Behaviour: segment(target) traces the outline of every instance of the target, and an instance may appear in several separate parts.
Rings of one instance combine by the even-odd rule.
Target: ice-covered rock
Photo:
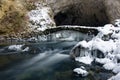
[[[103,67],[107,70],[113,70],[116,66],[117,64],[113,62],[109,62],[103,65]]]
[[[113,61],[108,58],[103,58],[99,59],[101,58],[96,58],[95,61],[101,64],[111,63],[109,62]]]
[[[21,51],[23,46],[25,45],[12,45],[7,48],[10,50]]]
[[[114,41],[113,40],[105,41],[101,40],[103,39],[97,38],[94,40],[93,39],[93,44],[90,44],[93,46],[89,48],[91,48],[95,50],[97,50],[97,49],[104,53],[105,54],[110,52],[113,51],[116,46],[114,45]]]
[[[120,60],[120,54],[116,54],[116,58]]]
[[[113,33],[114,27],[114,25],[110,24],[108,24],[103,27],[99,27],[98,29],[100,32],[101,33],[105,35],[107,35],[111,33]]]
[[[115,21],[115,25],[116,27],[120,27],[120,19],[116,19]]]
[[[83,76],[84,77],[88,75],[88,73],[85,69],[79,68],[75,68],[77,69],[72,70],[78,74]]]
[[[119,73],[120,71],[120,65],[116,65],[113,70],[114,73]]]
[[[8,45],[8,50],[19,51],[24,52],[29,51],[29,47],[25,47],[23,50],[23,46],[25,45],[10,45],[9,47]]]
[[[24,52],[29,51],[29,47],[26,47],[26,48],[21,51]]]
[[[112,34],[118,34],[119,33],[114,33],[120,29],[117,27],[115,27],[111,24],[107,24],[109,25],[105,25],[104,27],[99,27],[98,30],[100,31],[96,37],[95,37],[90,41],[86,41],[84,40],[79,42],[74,48],[78,48],[76,47],[80,46],[84,48],[88,48],[90,50],[101,50],[99,51],[103,52],[104,55],[107,55],[109,53],[114,53],[112,54],[117,53],[119,54],[119,50],[120,52],[119,47],[119,43],[120,45],[119,39],[116,40],[112,38],[114,37]],[[107,40],[105,40],[101,38],[105,36],[103,35],[107,35],[111,34],[110,36],[108,39],[110,40],[105,41]]]
[[[104,69],[108,70],[112,70],[114,73],[118,73],[118,74],[110,78],[109,80],[120,80],[120,67],[118,59],[119,61],[120,59],[120,24],[119,26],[120,20],[118,20],[120,19],[116,20],[115,25],[117,26],[111,25],[113,24],[108,24],[103,27],[99,27],[97,28],[99,32],[97,36],[95,36],[92,40],[88,41],[84,40],[79,42],[73,49],[73,50],[77,49],[79,49],[78,47],[82,48],[83,50],[83,52],[81,53],[80,51],[79,54],[82,54],[85,56],[80,56],[75,58],[75,60],[80,62],[87,63],[85,62],[89,63],[94,59],[89,58],[91,57],[94,57],[95,58],[95,62],[97,62],[101,64],[103,64]],[[103,58],[97,58],[95,57],[97,56],[93,55],[93,51],[95,54],[94,50],[98,50],[102,52],[103,53],[105,57]],[[92,56],[88,57],[86,54],[86,52],[87,50],[87,54],[91,55]],[[78,51],[80,50],[76,50]],[[84,51],[85,49],[86,51]]]
[[[35,37],[31,37],[33,38],[30,38],[26,41],[31,42],[37,42],[39,40]]]

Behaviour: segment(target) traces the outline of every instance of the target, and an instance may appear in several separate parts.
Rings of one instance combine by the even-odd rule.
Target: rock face
[[[110,23],[114,21],[115,19],[120,18],[120,1],[118,0],[47,0],[47,2],[52,8],[55,14],[55,18],[54,16],[57,25],[73,25],[90,26],[102,26],[108,23]]]
[[[55,23],[53,19],[53,13],[50,7],[45,3],[41,3],[37,2],[38,3],[35,3],[36,8],[35,9],[30,11],[31,12],[27,12],[29,13],[27,14],[29,18],[29,27],[31,28],[32,32],[38,32],[43,31],[50,28],[55,27]]]
[[[40,1],[40,3],[44,5],[44,2],[47,6],[51,6],[49,8],[51,7],[53,12],[55,14],[50,14],[52,20],[54,15],[54,17],[55,23],[58,25],[72,25],[89,26],[103,26],[104,24],[113,22],[115,19],[120,18],[120,0],[0,0],[0,36],[17,37],[21,37],[25,35],[27,36],[32,32],[31,27],[28,26],[29,22],[29,17],[25,15],[32,10],[33,10],[37,7],[34,4],[35,2]]]
[[[49,25],[50,26],[55,26],[54,19],[53,21],[53,16],[51,8],[46,4],[44,0],[0,0],[0,37],[3,36],[1,37],[8,38],[16,38],[27,37],[25,36],[29,37],[32,35],[30,34],[36,31],[36,27],[40,29],[41,25],[44,26],[45,27]],[[41,2],[39,3],[43,5],[41,7],[36,6],[35,2]],[[28,15],[26,14],[30,14],[33,16]],[[39,20],[38,21],[38,22],[35,21]],[[44,29],[43,27],[41,28]],[[43,17],[40,17],[41,16]],[[39,31],[38,29],[37,30]]]
[[[24,15],[25,15],[27,10],[19,0],[13,0],[15,1],[11,0],[0,0],[0,34],[8,35],[9,34],[7,33],[12,34],[8,36],[15,36],[15,34],[19,34],[19,32],[23,31],[27,31],[25,29],[27,28],[22,26],[26,24],[26,22],[24,20]]]
[[[112,22],[116,19],[119,19],[120,17],[120,0],[105,0],[105,3],[106,11],[110,21],[113,23],[115,22]]]

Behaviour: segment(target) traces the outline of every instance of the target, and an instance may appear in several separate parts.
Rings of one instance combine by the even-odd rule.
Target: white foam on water
[[[69,58],[69,55],[57,53],[49,57],[45,60],[39,63],[38,62],[38,66],[43,67],[45,66],[48,67],[57,63],[65,59]]]
[[[58,50],[51,51],[50,49],[50,51],[46,51],[42,53],[40,53],[31,59],[28,60],[22,65],[26,67],[36,64],[38,62],[39,62],[44,59],[46,59],[54,54],[51,54],[58,51]]]

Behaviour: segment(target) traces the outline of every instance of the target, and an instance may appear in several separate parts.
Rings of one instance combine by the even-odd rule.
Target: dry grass
[[[27,29],[27,22],[26,13],[31,10],[35,8],[34,4],[35,3],[30,1],[32,0],[0,0],[0,35],[15,36],[19,36],[25,32],[30,31],[28,30]],[[37,0],[33,0],[35,1]]]

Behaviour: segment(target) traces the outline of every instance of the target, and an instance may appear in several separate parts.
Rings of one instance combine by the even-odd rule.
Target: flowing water
[[[52,37],[57,34],[57,38],[55,37],[50,40],[46,41],[39,41],[35,43],[21,43],[30,48],[30,50],[26,52],[14,51],[9,51],[5,48],[11,44],[5,44],[0,46],[0,80],[105,80],[113,74],[109,72],[104,70],[100,65],[98,66],[93,63],[93,65],[91,66],[76,62],[70,58],[69,53],[72,48],[77,44],[79,40],[83,40],[86,37],[90,39],[86,34],[82,34],[77,32],[64,31],[62,32],[56,33],[51,34],[53,35]],[[86,77],[81,77],[81,76],[74,73],[73,74],[73,69],[77,67],[81,67],[79,66],[84,65],[89,72],[90,74]],[[62,33],[64,32],[65,35],[61,37]],[[73,36],[76,35],[78,36]],[[14,44],[16,43],[11,43]],[[59,33],[59,37],[58,35]]]

